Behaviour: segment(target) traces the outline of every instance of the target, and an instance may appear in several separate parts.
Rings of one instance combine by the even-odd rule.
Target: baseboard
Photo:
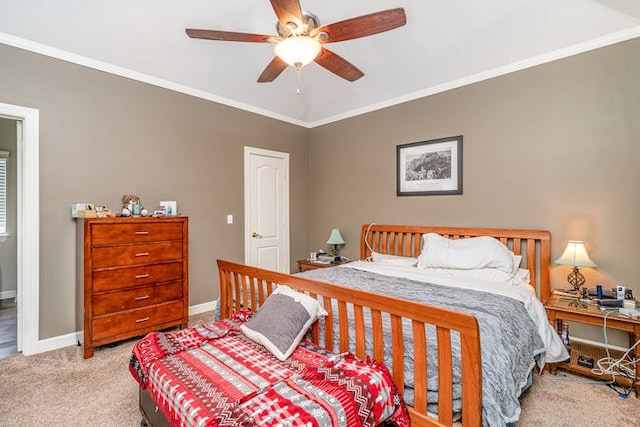
[[[37,353],[40,353],[57,349],[73,345],[77,345],[79,340],[82,335],[82,331],[67,334],[40,340],[39,340],[37,348]],[[215,300],[213,301],[188,307],[189,308],[189,316],[215,310],[217,308],[219,300]]]
[[[213,311],[217,309],[219,301],[220,300],[216,300],[209,302],[192,306],[189,307],[189,316],[194,315],[202,313],[209,311]]]
[[[11,299],[15,299],[17,295],[17,291],[15,290],[10,290],[6,291],[0,291],[0,300]]]
[[[49,338],[38,341],[37,350],[36,354],[57,349],[78,344],[78,336],[76,332]]]

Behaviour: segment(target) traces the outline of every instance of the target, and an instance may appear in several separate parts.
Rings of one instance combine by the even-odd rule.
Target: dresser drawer
[[[177,324],[182,322],[184,312],[184,301],[176,301],[174,302],[161,304],[148,307],[95,318],[92,321],[92,337],[94,341],[98,341],[102,339],[125,335],[134,336],[132,332],[152,329],[160,325],[171,323]]]
[[[92,241],[93,245],[97,245],[129,243],[138,243],[158,241],[179,240],[183,239],[183,227],[182,223],[168,223],[144,222],[133,219],[130,223],[114,224],[97,223],[92,225]]]
[[[93,269],[122,266],[134,265],[175,260],[181,260],[183,255],[183,248],[181,240],[172,242],[164,242],[143,244],[95,247],[91,251],[92,253]]]
[[[154,283],[167,282],[183,279],[183,261],[172,261],[167,263],[145,265],[141,266],[98,270],[92,272],[93,292],[101,292],[142,286]]]
[[[176,300],[181,300],[183,296],[183,281],[176,282],[159,285],[148,286],[127,290],[98,294],[93,296],[93,315],[94,317],[137,308],[142,308],[148,306]]]

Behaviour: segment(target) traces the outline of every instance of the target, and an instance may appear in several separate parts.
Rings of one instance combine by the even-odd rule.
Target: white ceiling
[[[632,38],[640,37],[640,0],[372,0],[362,1],[326,0],[301,0],[302,9],[314,13],[325,24],[391,8],[404,7],[408,25],[391,31],[360,39],[325,45],[363,71],[365,76],[354,83],[347,82],[314,63],[303,68],[300,94],[296,95],[296,72],[290,66],[272,83],[256,83],[257,78],[275,54],[271,44],[228,42],[189,39],[184,28],[200,28],[275,35],[276,16],[268,0],[64,0],[0,0],[0,42],[165,87],[307,127],[312,127],[410,100]]]

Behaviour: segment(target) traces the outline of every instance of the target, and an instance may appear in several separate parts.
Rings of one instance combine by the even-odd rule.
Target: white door
[[[289,154],[285,153],[249,147],[245,147],[244,156],[245,180],[245,263],[251,265],[276,271],[288,273],[290,264],[289,257]]]

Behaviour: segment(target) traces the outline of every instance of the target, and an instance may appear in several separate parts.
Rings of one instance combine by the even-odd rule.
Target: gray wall
[[[7,193],[7,232],[9,236],[5,242],[0,242],[0,292],[7,296],[7,292],[14,293],[17,291],[17,240],[16,236],[17,228],[17,182],[16,178],[17,174],[16,168],[17,160],[16,144],[17,138],[16,121],[4,118],[0,118],[0,150],[9,151],[10,155],[7,164],[7,185],[6,189]]]
[[[146,206],[154,208],[160,200],[177,200],[180,213],[190,217],[190,305],[214,301],[218,296],[216,258],[244,261],[243,168],[243,147],[247,145],[290,153],[291,230],[306,230],[308,226],[308,131],[300,127],[39,55],[0,45],[0,102],[40,109],[40,339],[75,332],[75,222],[70,217],[70,205],[75,202],[91,202],[119,210],[123,194],[137,194]],[[307,234],[291,232],[291,254],[307,253]],[[226,214],[234,214],[234,225],[226,225]]]
[[[123,193],[139,194],[145,204],[176,198],[181,211],[191,217],[191,304],[205,303],[218,297],[215,258],[243,259],[242,146],[247,145],[291,152],[292,260],[325,245],[330,228],[340,228],[347,242],[342,253],[356,259],[360,225],[367,222],[549,229],[553,237],[552,258],[559,256],[568,239],[583,239],[599,268],[583,270],[589,284],[625,284],[640,295],[633,255],[640,250],[638,150],[640,146],[640,40],[634,40],[310,130],[0,45],[0,101],[40,109],[41,136],[41,339],[74,331],[74,223],[69,217],[69,204],[84,200],[115,207]],[[461,134],[464,138],[464,194],[460,196],[396,197],[396,145]],[[552,271],[553,285],[564,286],[569,269],[558,265]],[[227,227],[224,222],[226,213],[235,214],[236,224]]]
[[[559,256],[569,239],[583,239],[598,269],[583,269],[588,286],[625,284],[640,298],[640,284],[635,256],[640,250],[640,67],[640,38],[619,44],[317,128],[311,130],[310,221],[309,245],[313,248],[327,239],[329,228],[340,227],[347,243],[342,253],[355,259],[359,254],[358,240],[360,227],[365,222],[462,226],[549,229],[552,234],[552,260]],[[454,196],[396,197],[396,145],[463,134],[464,195]],[[569,267],[553,266],[552,277],[553,286],[565,286]]]

